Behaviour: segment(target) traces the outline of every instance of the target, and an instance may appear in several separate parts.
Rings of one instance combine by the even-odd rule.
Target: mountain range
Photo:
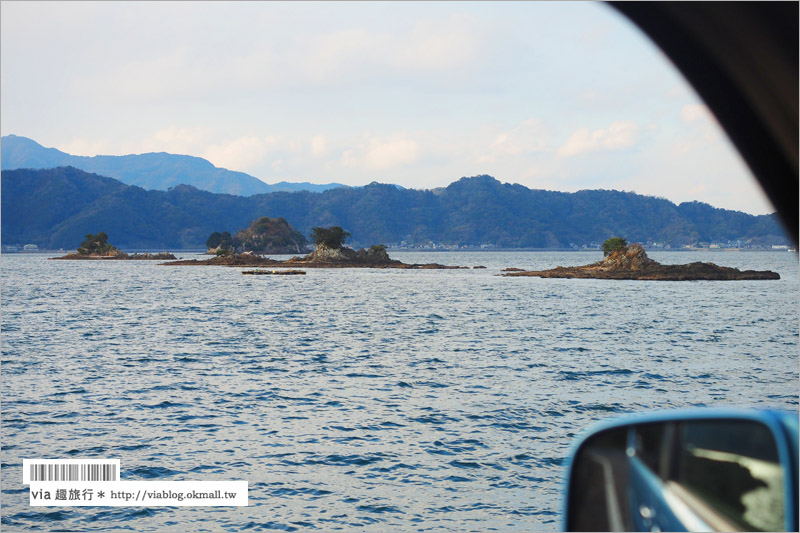
[[[464,177],[444,188],[432,190],[401,189],[393,185],[375,183],[362,187],[342,187],[319,192],[278,192],[248,196],[217,194],[182,184],[165,191],[149,190],[68,166],[43,170],[23,169],[2,171],[1,219],[3,244],[35,244],[45,249],[75,248],[87,233],[106,232],[114,246],[130,249],[178,249],[203,247],[210,233],[227,231],[233,234],[259,217],[283,217],[295,228],[307,236],[313,227],[340,226],[353,234],[350,243],[355,246],[441,243],[448,245],[489,245],[508,248],[566,248],[600,243],[612,236],[621,236],[633,242],[669,244],[673,247],[700,242],[736,242],[753,245],[789,244],[775,215],[755,216],[695,202],[675,204],[665,199],[611,190],[587,190],[571,193],[537,190],[501,182],[490,176]]]
[[[281,182],[268,184],[248,174],[215,167],[210,161],[197,157],[164,153],[149,153],[118,156],[100,155],[90,157],[70,155],[54,148],[46,148],[29,138],[13,135],[0,137],[0,162],[3,170],[9,170],[26,168],[43,169],[69,166],[116,179],[126,184],[138,186],[150,190],[165,190],[184,183],[209,192],[246,196],[274,192],[305,190],[319,192],[344,185],[336,183],[323,184]]]

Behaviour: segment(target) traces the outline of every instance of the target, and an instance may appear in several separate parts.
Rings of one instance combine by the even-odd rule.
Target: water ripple
[[[768,282],[664,284],[496,277],[507,266],[537,269],[596,261],[596,253],[405,254],[404,261],[486,265],[488,269],[459,271],[318,270],[303,276],[258,283],[230,268],[171,269],[153,264],[47,261],[42,255],[3,254],[2,327],[3,530],[136,531],[287,531],[367,528],[377,530],[557,530],[566,455],[573,438],[594,421],[645,409],[696,405],[798,408],[798,264],[789,254],[724,254],[731,267],[778,270],[782,280]],[[29,457],[119,457],[125,480],[246,479],[249,483],[249,508],[30,508],[21,479],[21,459]],[[663,254],[661,262],[685,262],[685,254]],[[723,262],[721,255],[691,259]]]

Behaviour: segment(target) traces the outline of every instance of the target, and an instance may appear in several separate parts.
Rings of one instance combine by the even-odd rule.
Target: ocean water
[[[650,257],[665,263],[704,261],[743,268],[776,270],[782,280],[741,282],[658,282],[503,278],[496,275],[505,267],[536,269],[598,261],[599,252],[553,252],[409,253],[391,253],[398,260],[488,267],[468,270],[308,270],[307,276],[242,276],[239,269],[216,267],[168,267],[149,262],[48,261],[46,255],[2,255],[2,530],[137,531],[353,530],[464,531],[559,529],[565,457],[576,434],[595,421],[642,410],[704,406],[798,409],[798,260],[788,252],[653,252]],[[248,480],[250,506],[243,508],[120,507],[112,508],[28,507],[28,489],[21,484],[21,459],[34,458],[120,458],[123,479],[182,480]]]

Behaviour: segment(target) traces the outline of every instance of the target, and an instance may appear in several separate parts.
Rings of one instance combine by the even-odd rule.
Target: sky
[[[266,182],[295,181],[364,185],[375,181],[419,189],[442,187],[462,177],[489,174],[504,182],[549,190],[614,189],[667,198],[673,202],[698,201],[759,215],[774,211],[716,120],[670,62],[641,32],[607,5],[589,2],[69,2],[3,1],[0,5],[0,133],[23,136],[74,155],[168,152],[202,157],[223,168],[245,172]]]

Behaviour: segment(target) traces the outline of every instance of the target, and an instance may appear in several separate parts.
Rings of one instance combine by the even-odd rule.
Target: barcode
[[[88,482],[96,482],[119,481],[119,459],[86,459],[23,459],[23,484],[29,484],[33,482],[61,482],[65,481]]]
[[[30,464],[30,481],[117,481],[117,472],[116,465],[112,464]]]

